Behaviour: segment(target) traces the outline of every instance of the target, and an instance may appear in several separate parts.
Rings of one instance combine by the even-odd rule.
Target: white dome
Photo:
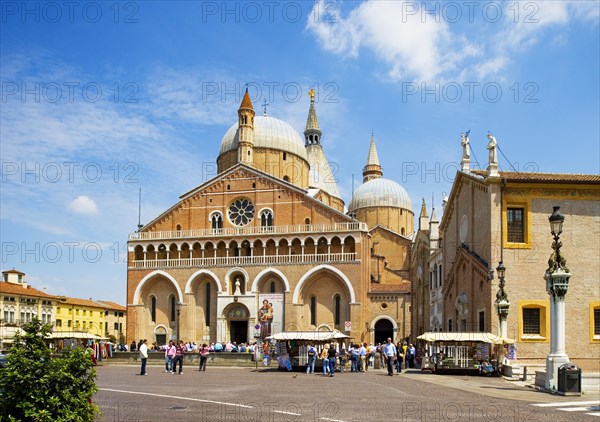
[[[296,130],[284,121],[268,116],[255,116],[254,121],[254,147],[274,149],[294,154],[308,161],[307,154],[303,139]],[[228,130],[225,134],[222,140],[219,155],[232,150],[237,150],[239,138],[238,129],[238,124],[236,121]]]
[[[376,178],[368,181],[357,188],[353,195],[348,207],[349,211],[353,211],[357,209],[371,207],[391,207],[407,209],[412,212],[412,202],[408,194],[402,186],[392,180],[381,178]]]

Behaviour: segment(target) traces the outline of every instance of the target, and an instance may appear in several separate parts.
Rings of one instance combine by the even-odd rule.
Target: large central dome
[[[382,178],[376,178],[366,182],[357,188],[353,195],[348,208],[352,211],[363,208],[376,207],[385,207],[402,208],[412,212],[412,202],[408,194],[404,188],[397,183],[391,180]]]
[[[254,122],[253,148],[262,148],[273,149],[294,154],[307,161],[308,159],[306,149],[302,138],[297,131],[284,121],[268,116],[256,116]],[[237,150],[239,141],[238,123],[236,121],[227,131],[222,139],[220,149],[219,155],[232,150]]]

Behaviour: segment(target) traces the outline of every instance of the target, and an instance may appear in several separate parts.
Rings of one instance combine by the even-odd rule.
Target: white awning
[[[100,339],[100,336],[86,332],[52,332],[49,337],[55,339],[96,339],[94,340]]]
[[[350,337],[338,331],[289,331],[287,332],[281,332],[273,335],[266,338],[268,340],[275,340],[279,341],[292,340],[304,340],[321,342],[340,339],[346,339],[350,338]]]
[[[480,332],[427,332],[417,337],[417,338],[428,342],[451,342],[449,341],[457,342],[464,341],[481,342],[495,344],[514,344],[515,342],[513,339],[505,338],[490,333]]]

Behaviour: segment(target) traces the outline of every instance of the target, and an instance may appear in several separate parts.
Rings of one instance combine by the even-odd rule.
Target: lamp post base
[[[545,388],[550,391],[557,391],[558,387],[558,370],[560,366],[564,364],[569,362],[569,357],[565,354],[548,354],[546,361],[546,373]]]

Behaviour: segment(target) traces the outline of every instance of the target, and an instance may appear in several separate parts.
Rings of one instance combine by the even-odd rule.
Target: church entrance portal
[[[247,335],[248,321],[230,321],[230,340],[239,344],[243,342],[248,342]]]
[[[381,319],[375,323],[375,344],[380,343],[387,343],[387,338],[391,338],[393,342],[394,340],[393,325],[391,321],[387,319]]]

